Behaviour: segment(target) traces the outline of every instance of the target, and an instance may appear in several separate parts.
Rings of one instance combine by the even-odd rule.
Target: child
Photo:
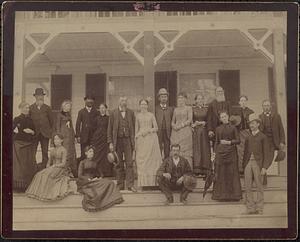
[[[245,141],[245,147],[243,160],[244,174],[245,181],[246,199],[247,214],[263,214],[264,197],[263,192],[262,175],[265,175],[268,168],[271,164],[267,159],[268,155],[268,140],[266,136],[259,130],[259,126],[261,122],[259,118],[254,115],[256,114],[251,114],[249,117],[249,124],[251,132],[250,136],[247,137]],[[257,187],[257,200],[255,203],[253,197],[252,187],[253,177]]]
[[[53,139],[54,145],[54,149],[50,153],[50,159],[48,160],[47,167],[35,175],[30,185],[26,191],[26,195],[29,197],[44,201],[51,201],[61,199],[69,194],[74,192],[69,183],[72,176],[70,169],[66,167],[67,150],[62,146],[63,140],[63,136],[60,134],[55,134]]]

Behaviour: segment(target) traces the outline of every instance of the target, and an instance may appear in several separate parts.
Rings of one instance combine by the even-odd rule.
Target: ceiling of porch
[[[115,37],[109,33],[63,33],[54,38],[46,47],[44,54],[38,54],[31,64],[44,63],[79,62],[81,61],[120,62],[137,62],[137,60],[131,53],[125,52],[123,44]],[[254,58],[265,58],[260,51],[255,50],[250,42],[237,30],[214,30],[210,31],[190,31],[186,33],[175,43],[173,51],[168,52],[161,58],[159,62],[167,61],[205,59]],[[164,47],[163,42],[154,36],[154,47],[155,57]],[[143,37],[134,44],[134,49],[143,57],[144,43]],[[177,31],[159,32],[163,38],[170,42],[177,34]],[[139,33],[135,32],[121,32],[120,34],[125,41],[129,42]],[[33,45],[26,39],[25,46],[25,59],[34,51]],[[39,44],[47,38],[47,34],[34,34],[30,36]],[[271,53],[273,53],[272,38],[271,34],[264,43],[264,47]],[[260,39],[267,30],[261,29],[262,30],[249,31],[256,39]]]

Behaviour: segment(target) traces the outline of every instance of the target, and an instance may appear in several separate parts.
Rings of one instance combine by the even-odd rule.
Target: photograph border
[[[297,154],[298,148],[298,33],[298,4],[294,2],[258,3],[260,2],[229,2],[225,3],[207,2],[203,3],[199,2],[159,2],[160,6],[160,11],[287,11],[287,96],[287,138],[288,142],[287,149],[288,169],[288,229],[182,229],[146,230],[142,229],[136,230],[81,230],[73,231],[69,230],[25,231],[13,231],[12,226],[12,138],[13,82],[14,56],[14,43],[15,11],[57,11],[61,10],[66,11],[134,11],[134,2],[84,2],[80,1],[76,2],[13,2],[7,1],[2,6],[2,65],[2,136],[1,193],[1,208],[2,212],[1,225],[1,233],[3,238],[38,238],[57,239],[61,238],[100,239],[210,239],[236,239],[240,238],[257,239],[295,239],[298,235],[298,192],[297,188],[298,174]]]

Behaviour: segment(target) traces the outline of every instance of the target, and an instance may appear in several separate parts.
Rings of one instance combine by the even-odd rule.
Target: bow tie
[[[272,114],[270,112],[266,112],[264,113],[266,116],[270,116]]]
[[[160,107],[164,110],[167,109],[167,106],[162,106]]]

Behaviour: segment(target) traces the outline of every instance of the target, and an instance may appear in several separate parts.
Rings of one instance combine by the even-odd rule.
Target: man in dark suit
[[[94,97],[87,95],[84,99],[85,103],[85,107],[78,112],[78,114],[76,122],[76,132],[75,136],[77,140],[78,143],[80,143],[81,153],[81,155],[79,159],[79,162],[84,159],[85,159],[85,153],[84,151],[85,147],[89,146],[91,141],[92,136],[96,128],[96,121],[98,113],[97,109],[94,106]]]
[[[282,122],[281,117],[278,113],[273,112],[272,109],[270,100],[264,100],[262,104],[263,112],[263,113],[259,115],[261,122],[260,130],[267,136],[269,143],[269,152],[268,159],[272,162],[274,158],[274,154],[275,150],[284,150],[285,146],[285,134]]]
[[[262,176],[265,175],[267,170],[271,164],[272,161],[268,160],[268,138],[259,130],[259,126],[262,121],[254,114],[249,115],[249,123],[251,134],[246,137],[244,150],[243,163],[245,183],[246,201],[247,213],[250,214],[263,213],[264,197],[263,191]],[[255,204],[252,191],[252,185],[254,179],[257,187],[257,200]]]
[[[38,145],[40,142],[42,153],[42,161],[38,166],[38,170],[41,170],[45,168],[47,164],[48,160],[48,153],[49,139],[51,138],[53,130],[53,120],[52,111],[50,107],[44,103],[44,96],[45,94],[43,89],[41,88],[36,88],[34,95],[33,93],[34,98],[35,96],[36,102],[30,106],[30,116],[32,119],[34,123],[36,131],[36,135],[35,152],[36,154]]]
[[[134,186],[133,156],[133,153],[135,149],[135,117],[134,112],[127,107],[127,98],[123,96],[119,100],[119,107],[111,112],[109,119],[107,138],[108,144],[111,151],[115,150],[117,152],[120,162],[116,168],[117,184],[120,190],[124,190],[125,186],[124,181],[126,176],[126,180],[127,189],[134,192],[138,192]],[[125,166],[126,164],[126,174],[125,176]],[[125,164],[124,163],[123,156],[125,159]]]
[[[196,184],[196,181],[194,177],[192,177],[192,170],[187,160],[179,155],[180,151],[180,144],[172,144],[171,147],[171,156],[165,159],[160,167],[157,172],[157,181],[159,186],[161,190],[165,195],[167,199],[164,205],[168,205],[174,202],[173,193],[172,195],[172,190],[181,190],[180,198],[180,202],[186,205],[187,201],[186,199],[188,195],[192,190],[188,183]]]
[[[173,113],[173,108],[168,106],[168,98],[169,94],[165,88],[161,88],[158,93],[159,105],[156,107],[155,112],[156,119],[158,127],[158,136],[161,153],[163,150],[163,157],[165,158],[169,157],[170,151],[170,144],[171,128],[171,124]]]
[[[208,107],[207,120],[208,134],[210,138],[214,138],[216,128],[220,125],[221,125],[221,122],[219,117],[219,113],[222,111],[226,111],[229,116],[231,115],[231,107],[230,102],[226,101],[223,88],[221,86],[217,87],[215,91],[216,99],[211,102]]]

